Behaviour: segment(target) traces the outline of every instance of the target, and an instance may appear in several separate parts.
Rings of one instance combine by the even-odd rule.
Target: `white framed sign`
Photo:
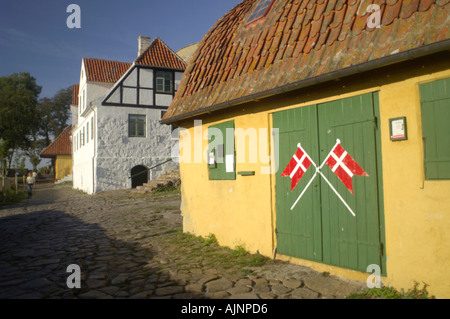
[[[389,120],[390,124],[390,137],[391,141],[396,141],[407,140],[407,132],[406,121],[406,117],[400,117],[398,118],[394,118]]]

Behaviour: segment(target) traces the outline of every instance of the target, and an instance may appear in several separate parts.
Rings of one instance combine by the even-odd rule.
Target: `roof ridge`
[[[117,63],[132,64],[131,62],[127,62],[115,60],[111,60],[100,58],[89,58],[85,57],[81,59],[86,60],[92,60],[99,61],[110,62]]]

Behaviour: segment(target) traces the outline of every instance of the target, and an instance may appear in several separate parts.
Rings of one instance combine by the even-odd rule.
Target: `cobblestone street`
[[[50,183],[38,184],[32,198],[14,206],[4,207],[0,211],[0,299],[82,298],[91,299],[129,298],[222,299],[298,299],[343,298],[365,286],[360,283],[345,281],[316,272],[305,267],[269,260],[262,265],[239,264],[231,249],[226,249],[181,233],[180,198],[179,193],[163,193],[152,195],[142,195],[128,191],[112,191],[90,196],[74,190],[69,185],[59,186]],[[79,265],[81,270],[81,288],[69,289],[66,282],[71,273],[67,273],[67,267],[72,264]]]

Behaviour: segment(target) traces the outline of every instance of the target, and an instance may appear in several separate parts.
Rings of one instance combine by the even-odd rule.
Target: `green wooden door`
[[[276,181],[276,202],[277,218],[277,231],[278,245],[277,249],[279,253],[291,256],[301,257],[311,260],[322,261],[321,236],[321,215],[316,213],[320,208],[320,180],[316,179],[308,192],[304,195],[302,205],[297,205],[291,212],[292,198],[298,197],[301,191],[314,174],[313,169],[309,169],[292,193],[290,179],[277,174]],[[297,145],[300,141],[304,149],[308,150],[308,153],[314,161],[318,161],[319,157],[318,140],[317,134],[310,134],[317,131],[317,105],[304,107],[273,114],[274,127],[278,128],[280,145],[279,151],[280,169],[290,161],[292,156],[297,151]]]
[[[385,265],[383,255],[384,230],[381,183],[379,181],[381,175],[379,141],[379,134],[375,118],[378,111],[378,95],[371,93],[341,100],[275,113],[273,117],[274,127],[279,129],[279,172],[283,170],[296,150],[299,142],[318,167],[323,163],[335,145],[337,139],[341,140],[341,145],[356,162],[364,169],[368,176],[352,176],[353,195],[326,164],[320,170],[325,178],[318,174],[293,210],[289,210],[316,171],[312,165],[291,193],[290,188],[290,178],[277,173],[276,184],[277,249],[279,253],[301,258],[365,272],[369,264],[378,264],[385,274]],[[355,216],[350,213],[343,201],[351,208]],[[332,187],[337,191],[341,199],[335,194]]]

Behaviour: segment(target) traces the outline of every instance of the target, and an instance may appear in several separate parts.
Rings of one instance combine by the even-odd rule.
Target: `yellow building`
[[[40,153],[40,157],[45,158],[55,158],[55,180],[57,181],[62,179],[67,176],[72,174],[72,164],[71,145],[70,140],[71,128],[70,124],[57,138]]]
[[[178,91],[162,122],[178,126],[180,134],[180,171],[182,182],[182,210],[184,231],[204,236],[214,234],[222,245],[231,246],[243,245],[250,251],[304,265],[345,278],[365,282],[379,272],[383,284],[406,289],[411,288],[415,282],[428,284],[430,293],[439,298],[450,297],[450,115],[450,5],[444,1],[295,1],[245,0],[221,18],[205,36],[184,75]]]

